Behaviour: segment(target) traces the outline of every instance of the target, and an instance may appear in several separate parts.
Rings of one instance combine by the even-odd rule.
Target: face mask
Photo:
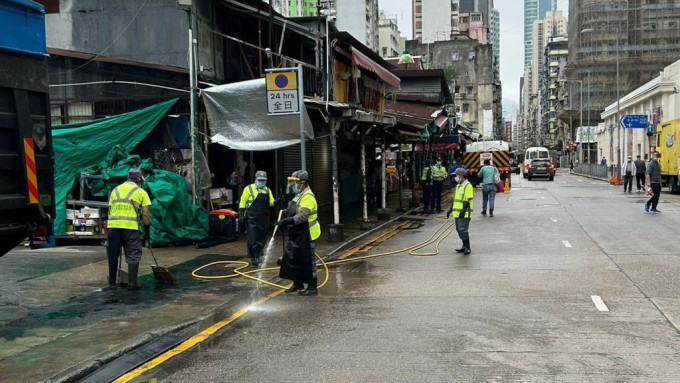
[[[264,181],[256,181],[256,183],[255,183],[257,188],[263,188],[265,187],[265,183],[267,182]]]
[[[457,182],[460,183],[464,180],[460,177],[455,177],[457,178]]]
[[[442,162],[441,161],[437,161],[437,165],[440,166],[441,166]]]
[[[657,157],[653,157],[652,160],[656,162],[660,159]]]
[[[296,195],[301,193],[303,191],[299,189],[297,185],[293,188],[293,191]]]

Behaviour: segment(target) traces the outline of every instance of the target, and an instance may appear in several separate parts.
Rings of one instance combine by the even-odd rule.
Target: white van
[[[531,163],[534,159],[549,159],[550,157],[549,150],[544,147],[531,147],[526,150],[523,164],[522,173],[524,178],[527,178],[527,174],[526,169],[527,165]]]

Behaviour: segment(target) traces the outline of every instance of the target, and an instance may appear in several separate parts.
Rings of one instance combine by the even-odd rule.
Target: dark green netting
[[[66,209],[66,199],[82,172],[101,175],[105,178],[90,184],[93,195],[106,196],[111,189],[126,179],[127,171],[131,166],[151,169],[151,162],[128,154],[131,150],[149,134],[178,99],[174,99],[141,110],[94,121],[53,127],[53,141],[55,160],[55,185],[56,213],[54,229],[56,235],[65,235]],[[152,176],[147,179],[147,188],[152,198],[151,214],[152,218],[152,243],[160,246],[183,240],[197,240],[206,236],[208,225],[208,213],[190,202],[185,182],[179,175],[154,169]]]

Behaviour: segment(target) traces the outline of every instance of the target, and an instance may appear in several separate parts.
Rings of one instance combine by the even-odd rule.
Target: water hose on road
[[[402,249],[386,252],[355,257],[326,262],[315,252],[315,255],[319,262],[316,268],[323,267],[325,274],[324,280],[317,288],[321,288],[327,283],[329,276],[328,266],[334,266],[374,258],[399,254],[407,251],[409,255],[416,256],[434,256],[439,254],[439,244],[452,233],[455,228],[455,222],[452,223],[444,222],[427,240]],[[245,261],[217,261],[200,267],[192,271],[192,276],[199,279],[206,280],[215,280],[242,277],[265,284],[272,287],[286,290],[290,285],[286,286],[280,285],[254,276],[251,274],[273,271],[278,271],[280,267],[274,267],[243,271],[250,264]],[[206,276],[198,273],[202,270],[216,265],[222,265],[225,267],[235,267],[232,274],[224,275]],[[415,221],[406,221],[405,225],[401,225],[387,232],[401,231],[407,229],[407,227],[416,223]],[[435,248],[433,252],[429,252],[419,253],[418,250],[435,243]],[[436,218],[446,218],[441,215]]]

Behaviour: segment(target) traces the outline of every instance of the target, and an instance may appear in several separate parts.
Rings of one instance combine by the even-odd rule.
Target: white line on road
[[[609,310],[605,303],[603,301],[601,297],[597,295],[592,295],[591,298],[597,309],[602,312],[608,312]]]
[[[551,221],[555,223],[556,223],[559,221],[555,218],[551,218]]]
[[[565,247],[569,248],[573,247],[572,246],[569,241],[563,240],[565,241],[562,241],[565,246]]]

